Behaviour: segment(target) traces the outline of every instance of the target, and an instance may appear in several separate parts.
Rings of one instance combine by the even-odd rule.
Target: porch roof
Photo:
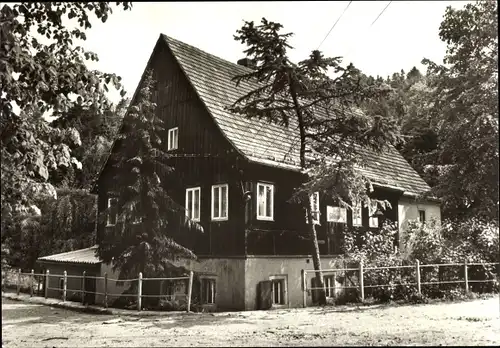
[[[92,264],[99,264],[102,262],[96,255],[97,244],[93,246],[88,248],[86,248],[57,254],[41,257],[36,260],[39,262],[46,262],[69,263]]]

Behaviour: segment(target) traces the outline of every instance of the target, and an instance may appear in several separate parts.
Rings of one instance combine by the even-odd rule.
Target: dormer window
[[[168,142],[167,149],[168,151],[178,149],[178,127],[176,127],[168,130]]]

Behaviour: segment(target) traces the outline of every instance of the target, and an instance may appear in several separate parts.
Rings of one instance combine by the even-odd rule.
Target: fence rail
[[[307,286],[307,274],[311,273],[315,276],[316,271],[303,269],[301,272],[302,276],[303,306],[307,307],[307,297],[310,291],[324,290],[328,292],[344,289],[357,289],[362,302],[365,298],[365,289],[379,288],[399,286],[416,286],[417,293],[422,294],[422,285],[459,284],[463,283],[465,292],[470,291],[470,283],[484,283],[497,282],[498,280],[495,275],[494,279],[470,279],[468,272],[470,267],[477,266],[498,266],[499,262],[479,263],[470,263],[466,261],[462,263],[426,264],[421,264],[417,259],[414,265],[383,266],[377,267],[365,267],[360,261],[358,268],[349,268],[323,269],[321,273],[333,273],[335,274],[344,272],[344,280],[347,280],[346,272],[353,272],[357,273],[358,279],[358,285],[349,287],[345,281],[343,285],[337,285],[334,278],[334,286],[322,287]],[[400,282],[392,284],[364,284],[365,276],[369,271],[392,270],[407,270],[412,268],[415,274],[414,276],[415,282]],[[463,279],[431,281],[422,281],[422,269],[429,268],[438,268],[438,272],[443,267],[458,267],[463,268]]]
[[[104,307],[108,307],[108,297],[121,298],[133,297],[137,299],[137,310],[142,310],[142,298],[172,298],[176,295],[156,294],[144,294],[142,290],[144,281],[177,281],[184,280],[188,281],[187,295],[185,295],[187,304],[186,309],[188,313],[191,309],[191,301],[194,272],[190,271],[189,276],[175,277],[147,278],[143,278],[142,273],[139,273],[138,278],[128,279],[117,279],[109,278],[106,273],[102,276],[88,276],[85,271],[80,275],[68,275],[66,271],[61,274],[52,274],[49,269],[44,273],[36,273],[32,270],[28,273],[23,272],[19,269],[18,271],[7,270],[2,272],[2,292],[9,284],[8,277],[13,275],[17,295],[24,289],[28,288],[31,297],[35,295],[36,288],[36,295],[40,295],[41,287],[43,291],[43,295],[46,299],[49,294],[49,290],[62,294],[62,300],[66,302],[68,293],[75,294],[81,294],[80,299],[83,305],[87,303],[86,298],[87,294],[104,296]],[[123,293],[112,293],[108,291],[108,287],[110,281],[125,283],[126,282],[137,282],[137,293],[133,294]],[[86,281],[89,279],[104,282],[104,293],[95,289],[86,289]],[[80,288],[76,289],[68,288],[68,279],[81,279]],[[57,288],[49,286],[50,280],[54,278],[62,280],[61,286]]]

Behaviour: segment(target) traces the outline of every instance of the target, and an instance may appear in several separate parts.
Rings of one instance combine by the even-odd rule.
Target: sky
[[[96,63],[90,63],[89,67],[121,75],[128,97],[133,94],[160,33],[167,35],[225,59],[235,62],[244,56],[245,46],[233,39],[233,35],[247,21],[260,22],[262,17],[283,24],[283,32],[294,32],[291,43],[294,48],[290,53],[291,59],[296,62],[307,58],[312,50],[316,49],[345,9],[344,14],[320,47],[325,56],[342,56],[345,64],[351,62],[365,74],[385,77],[403,69],[407,72],[414,66],[425,72],[425,68],[421,63],[423,57],[441,63],[447,47],[439,38],[439,27],[447,6],[461,9],[468,1],[393,1],[373,25],[376,18],[390,1],[353,1],[347,9],[348,1],[304,1],[276,2],[156,2],[134,3],[131,12],[116,8],[105,24],[94,18],[93,27],[87,31],[87,40],[83,43],[83,47],[98,54],[100,60]],[[118,102],[119,96],[118,92],[108,95],[114,102]]]
[[[95,21],[95,25],[88,32],[84,47],[98,54],[100,59],[95,68],[121,76],[129,97],[133,94],[160,33],[165,34],[227,60],[235,62],[244,56],[245,46],[233,39],[233,35],[247,21],[260,22],[262,17],[283,24],[283,32],[294,32],[291,43],[294,48],[290,53],[291,59],[296,62],[308,57],[311,51],[317,48],[349,3],[348,1],[300,2],[162,2],[134,3],[131,11],[116,9],[105,24]],[[420,63],[424,57],[441,63],[446,51],[446,44],[439,39],[439,28],[447,6],[462,8],[467,1],[393,1],[372,26],[375,19],[390,1],[353,1],[320,47],[325,56],[343,56],[343,64],[351,62],[365,74],[385,77],[404,68],[407,73],[414,65],[424,73],[425,67]],[[111,97],[114,101],[119,98],[116,92]]]

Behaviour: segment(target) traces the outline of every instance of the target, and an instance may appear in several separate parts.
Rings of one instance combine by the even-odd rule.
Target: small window
[[[320,223],[320,211],[319,196],[319,192],[313,192],[315,193],[311,194],[309,198],[310,200],[311,211],[313,223],[317,225],[321,224]],[[307,222],[307,217],[306,220]]]
[[[108,226],[112,226],[116,224],[117,220],[117,199],[115,198],[108,198],[108,203],[107,210],[108,208],[107,217],[107,224]]]
[[[425,210],[418,210],[419,218],[419,222],[421,223],[425,223],[426,221],[426,217]]]
[[[273,220],[274,216],[273,212],[274,208],[274,185],[271,184],[257,183],[257,220]]]
[[[201,295],[202,303],[205,304],[215,304],[215,300],[216,282],[214,278],[202,278],[201,281]]]
[[[212,188],[212,220],[228,220],[228,187],[227,183],[222,185],[213,185]]]
[[[355,226],[362,226],[362,206],[360,202],[358,201],[353,205],[352,214],[352,225]]]
[[[186,190],[186,207],[187,215],[191,220],[196,221],[200,221],[200,203],[201,189],[200,187],[196,187],[194,188],[190,188]]]
[[[167,149],[168,151],[178,149],[178,127],[176,127],[168,130],[168,145]]]
[[[327,298],[331,298],[335,297],[335,277],[334,275],[330,275],[328,276],[324,276],[324,284],[326,292],[326,296]]]
[[[329,222],[342,223],[346,223],[347,221],[347,212],[346,208],[337,207],[333,206],[327,206],[327,221]]]
[[[378,227],[379,221],[378,222],[378,217],[375,217],[373,216],[377,210],[377,202],[375,201],[371,201],[369,207],[369,227],[374,228]]]
[[[272,304],[275,305],[282,305],[286,304],[286,283],[284,278],[273,278],[275,279],[271,279],[272,300]]]

